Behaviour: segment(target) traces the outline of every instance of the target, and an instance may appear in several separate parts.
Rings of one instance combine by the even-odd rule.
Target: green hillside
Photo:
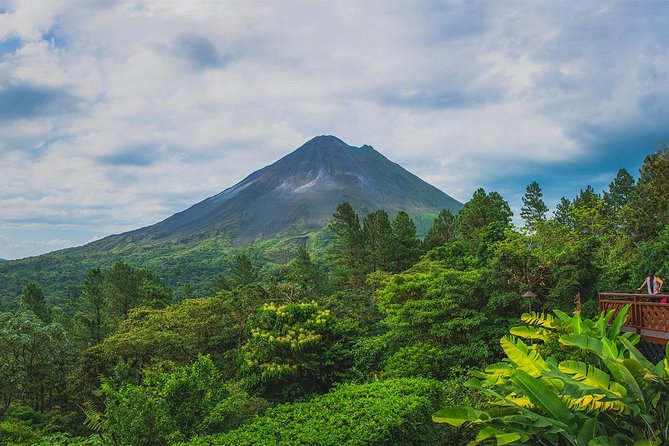
[[[320,136],[313,139],[276,162],[253,173],[236,185],[154,225],[101,239],[81,247],[71,248],[21,260],[3,262],[0,266],[0,305],[6,308],[14,307],[22,287],[29,282],[35,282],[44,288],[51,302],[67,308],[67,299],[74,294],[88,271],[96,267],[106,268],[121,260],[137,267],[151,270],[169,286],[177,290],[184,286],[191,286],[196,295],[204,295],[217,275],[229,273],[232,260],[241,252],[246,252],[265,273],[274,272],[287,262],[299,246],[306,246],[309,239],[326,239],[317,235],[328,223],[338,204],[344,201],[349,201],[361,216],[382,208],[393,218],[402,210],[413,218],[419,237],[425,236],[435,218],[443,208],[456,213],[463,205],[446,194],[390,161],[370,146],[353,147],[332,136]],[[310,247],[319,258],[319,247]]]

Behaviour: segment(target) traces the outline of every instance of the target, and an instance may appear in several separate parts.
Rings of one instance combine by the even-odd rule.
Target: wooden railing
[[[628,331],[631,330],[641,334],[643,340],[656,343],[666,344],[669,339],[669,303],[662,303],[660,301],[665,298],[665,302],[669,302],[669,294],[657,294],[653,295],[628,293],[599,293],[599,305],[600,311],[616,310],[614,316],[627,304],[631,304],[631,308],[627,321],[624,326]]]

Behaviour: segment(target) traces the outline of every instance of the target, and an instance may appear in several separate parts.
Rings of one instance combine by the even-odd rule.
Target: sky
[[[145,0],[0,0],[0,258],[15,259],[78,245],[109,235],[153,224],[239,182],[250,173],[281,158],[314,136],[332,133],[353,146],[368,145],[463,203],[480,187],[501,193],[518,216],[526,185],[538,180],[551,210],[561,197],[574,198],[588,183],[601,193],[623,167],[636,177],[644,158],[669,142],[669,0],[594,1],[464,0],[443,1]]]

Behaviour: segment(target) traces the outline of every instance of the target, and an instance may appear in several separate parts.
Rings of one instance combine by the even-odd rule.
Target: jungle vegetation
[[[647,156],[636,179],[622,168],[601,194],[586,184],[576,197],[563,198],[555,209],[547,209],[539,183],[528,184],[523,200],[522,227],[512,225],[510,206],[499,193],[477,189],[457,215],[442,210],[425,237],[418,238],[414,222],[402,211],[392,218],[382,210],[359,216],[348,202],[339,204],[329,226],[304,246],[295,247],[288,261],[269,268],[259,251],[221,251],[217,261],[230,266],[219,274],[206,278],[194,271],[193,282],[171,287],[160,264],[142,269],[121,258],[111,266],[88,265],[82,281],[61,293],[68,298],[51,299],[46,285],[28,279],[0,314],[0,445],[334,445],[536,444],[652,444],[667,440],[668,366],[648,363],[633,346],[637,339],[619,333],[620,321],[607,314],[597,319],[597,292],[635,290],[652,267],[661,278],[669,274],[669,147]],[[605,436],[619,443],[603,443]]]

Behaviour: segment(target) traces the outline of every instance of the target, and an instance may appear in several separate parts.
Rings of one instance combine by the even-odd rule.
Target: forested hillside
[[[455,213],[462,207],[461,203],[386,158],[370,146],[354,147],[333,136],[317,136],[272,164],[254,172],[233,186],[153,225],[120,234],[112,235],[85,245],[9,262],[0,266],[0,309],[16,307],[16,299],[26,281],[35,281],[46,291],[51,302],[61,307],[67,307],[88,270],[97,267],[110,267],[120,260],[154,271],[174,290],[191,287],[197,296],[206,296],[215,275],[230,273],[233,259],[242,252],[251,257],[266,273],[273,273],[292,258],[297,247],[309,245],[312,253],[319,258],[321,244],[327,244],[329,232],[323,230],[339,203],[347,201],[359,212],[383,210],[393,217],[401,210],[409,214],[416,225],[418,234],[424,236],[439,211],[445,208]]]
[[[597,330],[580,319],[597,316],[597,291],[635,290],[653,268],[661,278],[669,274],[669,147],[646,157],[636,179],[621,169],[604,192],[585,185],[576,197],[564,197],[556,209],[548,209],[536,181],[526,187],[521,214],[525,226],[513,226],[510,206],[498,192],[477,189],[457,214],[443,209],[424,238],[418,238],[415,224],[405,211],[391,217],[382,209],[358,215],[348,201],[339,204],[326,230],[304,247],[295,249],[286,265],[269,268],[257,251],[238,252],[222,261],[229,265],[226,274],[192,276],[198,281],[171,287],[161,279],[162,268],[179,268],[179,263],[134,265],[120,252],[113,266],[90,265],[82,282],[68,285],[67,300],[54,307],[43,286],[26,278],[17,297],[20,308],[0,313],[0,445],[441,445],[463,445],[477,437],[482,444],[559,444],[555,426],[597,432],[599,421],[615,427],[618,414],[642,413],[647,426],[663,413],[651,408],[653,397],[644,391],[666,387],[665,366],[652,367],[655,387],[635,389],[633,372],[628,377],[611,352],[633,352],[630,339],[600,341],[600,359],[629,389],[625,407],[588,406],[602,416],[569,415],[556,397],[518,403],[528,427],[519,434],[498,423],[483,433],[432,421],[479,420],[496,413],[490,403],[502,394],[510,398],[537,388],[526,376],[554,383],[558,378],[557,361],[538,362],[539,353],[563,358],[556,336]],[[545,344],[532,348],[504,337],[529,309],[539,313],[559,311],[569,323],[555,325],[556,337],[541,331]],[[225,243],[190,254],[207,264]],[[592,382],[561,377],[563,393]],[[647,430],[621,430],[631,442],[642,439]],[[579,317],[570,318],[577,301],[581,303]],[[540,363],[536,371],[518,356]],[[466,386],[472,374],[484,384]],[[630,353],[619,362],[632,368]],[[605,392],[624,392],[611,384]],[[539,333],[538,327],[514,331]],[[452,412],[442,410],[455,405],[462,409]]]

